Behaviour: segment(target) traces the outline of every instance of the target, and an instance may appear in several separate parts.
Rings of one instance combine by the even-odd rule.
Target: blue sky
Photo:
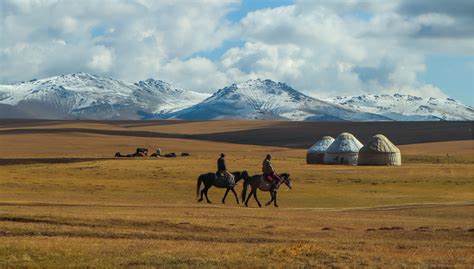
[[[290,5],[295,1],[289,0],[242,0],[240,4],[237,5],[237,8],[228,14],[227,15],[228,19],[234,22],[238,22],[243,18],[250,12],[257,10],[269,8],[273,8],[281,6]]]
[[[204,92],[212,92],[229,84],[253,78],[267,78],[283,82],[307,94],[322,98],[343,95],[398,93],[427,97],[454,98],[474,107],[474,15],[474,0],[444,0],[345,1],[339,0],[199,0],[154,1],[136,0],[71,1],[67,0],[49,1],[3,0],[0,51],[0,83],[9,83],[75,72],[87,72],[133,82],[150,77],[167,81],[179,87]]]
[[[233,23],[238,23],[242,19],[249,13],[255,11],[263,9],[273,8],[283,6],[291,5],[295,1],[289,0],[243,0],[238,4],[236,4],[226,16],[226,18]],[[219,47],[211,50],[199,52],[192,56],[200,56],[207,57],[211,59],[216,60],[220,58],[227,50],[233,47],[242,47],[244,42],[242,39],[232,40],[226,41]]]
[[[474,55],[456,55],[438,54],[436,55],[428,55],[425,61],[427,67],[425,72],[420,73],[419,78],[423,81],[437,86],[445,90],[453,98],[469,105],[474,106]]]

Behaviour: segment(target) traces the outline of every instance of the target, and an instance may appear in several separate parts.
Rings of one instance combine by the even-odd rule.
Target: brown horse
[[[271,196],[271,200],[266,203],[266,206],[270,205],[273,201],[275,207],[278,207],[277,200],[277,192],[279,185],[272,191],[272,183],[264,179],[262,175],[255,175],[247,179],[244,179],[244,184],[241,197],[244,202],[245,200],[245,206],[247,206],[251,196],[253,196],[257,202],[259,207],[262,207],[257,197],[257,191],[258,189],[262,191],[269,192]],[[282,173],[280,176],[284,184],[290,189],[292,188],[292,184],[289,173]],[[247,190],[249,185],[251,186],[251,191],[246,199]]]

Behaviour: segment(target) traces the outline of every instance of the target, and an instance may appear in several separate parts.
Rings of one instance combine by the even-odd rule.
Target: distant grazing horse
[[[234,186],[242,179],[248,179],[249,175],[246,170],[241,172],[233,172],[232,174],[234,178],[233,183],[223,178],[219,177],[214,173],[201,174],[198,178],[197,183],[197,196],[200,197],[197,202],[201,202],[204,195],[208,203],[212,203],[211,202],[208,197],[208,190],[213,186],[220,188],[225,188],[227,189],[223,198],[222,199],[222,203],[224,203],[227,195],[229,191],[232,191],[235,197],[238,205],[239,201],[237,193],[235,191]],[[204,187],[202,191],[200,189],[202,183],[204,183]]]
[[[265,191],[266,192],[270,192],[271,196],[271,200],[266,203],[266,206],[270,205],[273,201],[275,207],[278,207],[277,202],[277,192],[279,184],[273,192],[271,189],[272,183],[269,181],[264,179],[262,175],[255,175],[245,180],[242,192],[242,200],[245,201],[245,206],[248,206],[249,199],[253,194],[253,196],[257,202],[259,207],[262,207],[257,197],[257,190]],[[286,185],[291,189],[292,188],[292,184],[289,173],[284,173],[280,175],[282,182]],[[246,199],[247,189],[250,184],[251,191]]]
[[[129,154],[123,155],[119,152],[116,152],[115,156],[116,158],[121,157],[146,157],[147,155],[147,153],[142,152],[138,152],[138,151],[132,154]]]

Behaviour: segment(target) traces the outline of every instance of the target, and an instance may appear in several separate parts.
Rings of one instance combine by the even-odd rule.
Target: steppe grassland
[[[304,151],[285,148],[241,145],[180,139],[144,138],[75,133],[43,134],[2,135],[0,141],[1,157],[16,158],[80,157],[95,158],[109,157],[117,151],[130,152],[138,145],[153,148],[158,145],[165,151],[189,151],[193,156],[173,159],[98,159],[90,161],[52,164],[36,163],[0,166],[0,266],[44,266],[145,267],[162,265],[231,267],[296,266],[376,266],[380,267],[447,266],[471,267],[473,263],[474,178],[472,141],[452,142],[401,146],[402,151],[407,153],[402,167],[309,166],[305,164]],[[284,187],[279,194],[280,208],[255,208],[256,204],[252,199],[249,209],[237,204],[230,193],[226,205],[219,204],[224,190],[210,189],[211,205],[195,203],[196,178],[198,174],[214,170],[216,155],[222,151],[228,153],[228,164],[231,169],[258,173],[263,155],[271,151],[275,157],[274,163],[279,171],[290,171],[295,187],[288,192]],[[449,164],[443,158],[447,150],[454,153]],[[259,197],[262,202],[268,200],[268,195],[260,192]],[[440,163],[430,163],[435,156]]]

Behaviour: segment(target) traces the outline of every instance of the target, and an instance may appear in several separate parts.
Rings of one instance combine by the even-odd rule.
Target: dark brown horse
[[[208,203],[212,203],[211,202],[208,197],[208,190],[213,186],[220,188],[225,188],[227,189],[223,198],[222,199],[222,203],[224,203],[227,195],[229,191],[232,191],[236,199],[237,204],[239,204],[238,196],[234,188],[237,183],[242,179],[246,180],[250,177],[246,170],[241,172],[232,172],[233,179],[229,181],[219,177],[214,173],[201,174],[198,178],[197,185],[197,196],[200,197],[197,202],[201,202],[204,195]],[[204,183],[204,187],[201,192],[200,188],[202,183]]]
[[[245,206],[247,206],[251,196],[253,196],[257,202],[259,207],[262,207],[257,197],[257,190],[265,191],[266,192],[270,192],[271,200],[266,203],[266,206],[270,205],[273,201],[275,207],[278,207],[277,200],[277,192],[279,185],[272,191],[272,183],[265,179],[264,179],[262,175],[255,175],[247,179],[245,179],[243,188],[242,193],[242,200],[245,201]],[[279,175],[281,176],[282,182],[286,185],[291,189],[292,188],[292,184],[289,173],[283,173]],[[247,190],[249,185],[251,186],[251,191],[246,199]]]

